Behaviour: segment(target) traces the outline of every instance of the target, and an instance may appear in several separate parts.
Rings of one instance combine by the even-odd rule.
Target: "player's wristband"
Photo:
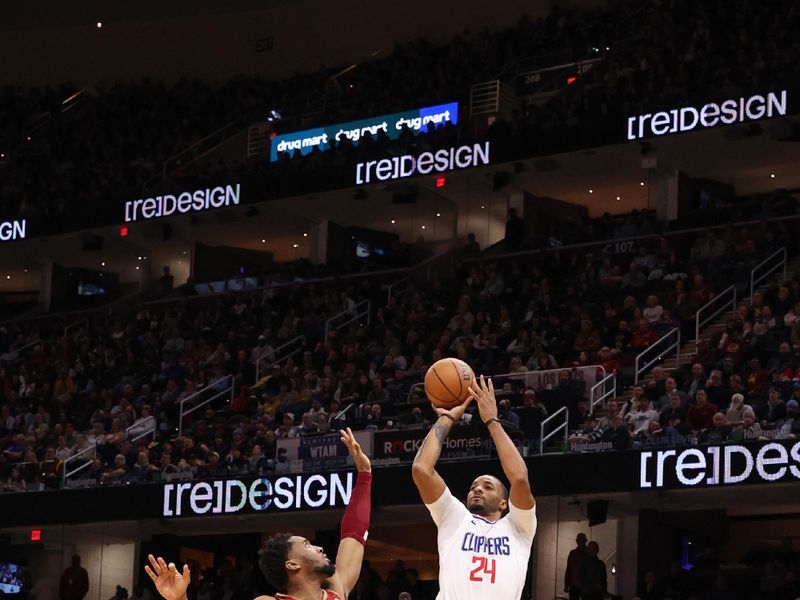
[[[449,419],[454,423],[456,423],[456,419],[451,415],[446,413],[443,413],[438,416],[443,417],[445,417]]]
[[[499,419],[500,418],[495,417],[491,417],[484,422],[484,425],[488,428],[491,423],[495,422],[502,424]]]

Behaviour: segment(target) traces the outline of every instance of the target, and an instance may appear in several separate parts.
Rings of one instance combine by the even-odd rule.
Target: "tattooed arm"
[[[462,404],[449,411],[438,408],[434,408],[439,417],[424,440],[413,462],[412,471],[413,479],[425,504],[431,504],[441,497],[446,488],[445,482],[435,470],[435,465],[441,453],[442,445],[447,437],[451,428],[463,415],[472,398],[470,398]]]

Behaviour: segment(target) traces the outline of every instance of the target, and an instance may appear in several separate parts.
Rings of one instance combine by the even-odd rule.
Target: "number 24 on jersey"
[[[495,583],[496,569],[496,564],[495,559],[482,556],[473,556],[472,561],[473,565],[478,565],[470,571],[470,581],[482,582],[487,579],[489,579],[490,583]]]

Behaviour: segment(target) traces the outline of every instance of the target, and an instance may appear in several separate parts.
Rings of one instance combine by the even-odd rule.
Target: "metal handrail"
[[[157,421],[155,416],[152,415],[139,422],[135,422],[126,429],[126,438],[132,443],[142,438],[152,434],[153,440],[155,440],[157,425]],[[142,428],[144,424],[148,424],[145,429]],[[131,437],[132,433],[133,431],[133,437]]]
[[[590,395],[588,411],[589,415],[593,414],[595,406],[605,401],[606,399],[616,397],[617,390],[616,373],[609,373],[604,379],[593,386],[590,391]],[[607,384],[610,382],[611,386],[609,389]],[[600,395],[595,397],[598,392]]]
[[[89,320],[85,318],[65,326],[64,333],[64,337],[67,337],[69,330],[80,325],[85,324],[88,326],[89,322]]]
[[[182,425],[184,417],[189,415],[214,400],[230,392],[230,400],[233,400],[235,389],[235,379],[233,375],[228,375],[223,378],[210,384],[204,388],[181,400],[180,405],[178,435],[183,435]],[[218,386],[224,381],[229,381],[226,387],[212,396],[206,399],[202,402],[184,411],[185,404],[201,395]]]
[[[567,407],[562,407],[552,415],[544,420],[540,425],[539,454],[543,454],[545,442],[563,429],[564,433],[564,443],[566,444],[568,437],[568,427],[569,413]],[[564,413],[564,422],[554,429],[545,436],[545,425],[562,413]]]
[[[261,365],[262,361],[270,356],[273,356],[273,361],[265,367],[265,371],[304,350],[305,348],[306,336],[300,335],[286,342],[277,348],[273,349],[272,353],[266,353],[258,358],[255,365],[256,371],[256,382],[260,381]],[[282,351],[299,341],[301,346],[285,353]]]
[[[783,271],[783,278],[785,282],[787,271],[787,249],[784,247],[775,252],[755,266],[751,271],[750,278],[750,304],[752,304],[752,298],[757,286],[768,277],[777,271],[782,267]],[[780,255],[781,260],[767,270],[760,276],[756,278],[756,271]]]
[[[696,348],[699,348],[700,336],[700,331],[704,326],[723,312],[724,312],[727,306],[727,302],[721,304],[714,312],[707,316],[701,318],[701,314],[715,304],[720,303],[720,299],[725,299],[729,293],[731,297],[731,310],[735,312],[736,308],[737,293],[735,285],[731,285],[723,291],[715,296],[696,311],[695,328],[695,340]]]
[[[340,317],[347,315],[353,315],[351,318],[333,327],[333,330],[336,331],[349,324],[366,316],[367,318],[367,325],[371,324],[371,304],[370,300],[363,300],[356,304],[354,308],[347,309],[335,315],[327,320],[325,324],[325,340],[327,340],[331,329],[331,324]]]
[[[92,459],[96,458],[97,448],[96,444],[88,447],[69,457],[64,461],[63,466],[62,487],[65,487],[67,478],[68,478],[87,468],[91,465],[91,460],[83,463],[76,468],[69,471],[67,469],[67,465],[71,462],[80,457],[91,452],[92,454]]]
[[[640,376],[652,366],[662,360],[663,356],[675,349],[676,359],[676,367],[680,360],[680,346],[681,334],[679,328],[674,328],[635,357],[635,377],[634,382],[638,384]],[[652,352],[660,349],[660,343],[672,336],[676,336],[676,341],[665,349],[662,349],[658,352]],[[658,353],[658,355],[643,366],[640,367],[640,363],[644,361],[646,355]]]
[[[394,290],[400,285],[406,283],[406,290],[411,279],[406,276],[386,286],[387,292],[387,301],[386,306],[388,307],[391,303]]]
[[[42,343],[41,337],[36,339],[36,340],[25,345],[19,348],[12,350],[0,356],[0,360],[7,360],[19,355],[23,351]]]

